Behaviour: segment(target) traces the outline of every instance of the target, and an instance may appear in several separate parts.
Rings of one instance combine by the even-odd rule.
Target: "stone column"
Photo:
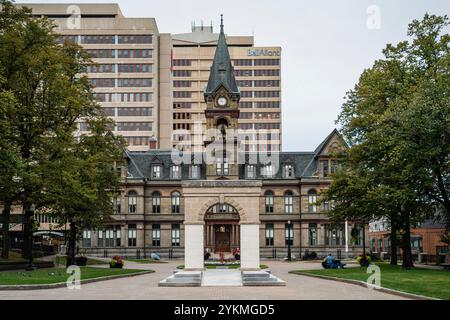
[[[240,224],[240,235],[241,244],[240,242],[241,260],[241,270],[259,270],[260,268],[259,228],[259,224]]]
[[[204,266],[204,223],[185,223],[185,270],[203,270]]]

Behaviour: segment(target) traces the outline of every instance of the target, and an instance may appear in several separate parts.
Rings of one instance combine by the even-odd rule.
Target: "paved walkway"
[[[205,300],[214,299],[228,300],[233,299],[276,300],[309,299],[358,300],[403,299],[400,297],[355,285],[287,273],[291,270],[303,270],[321,268],[320,263],[298,262],[264,261],[262,263],[268,265],[273,274],[286,281],[287,285],[280,287],[270,287],[270,291],[265,287],[200,287],[182,288],[158,287],[158,282],[173,273],[177,265],[182,265],[183,261],[173,261],[166,264],[137,264],[129,261],[126,267],[137,269],[151,269],[157,272],[135,277],[112,280],[81,285],[81,290],[70,290],[66,288],[26,291],[0,291],[0,300],[9,299],[25,300],[29,299],[56,300],[79,299],[84,300],[107,299],[164,299],[168,300],[191,299]]]
[[[240,270],[228,269],[207,269],[203,274],[202,282],[202,286],[224,286],[228,287],[233,286],[242,286],[242,279]]]

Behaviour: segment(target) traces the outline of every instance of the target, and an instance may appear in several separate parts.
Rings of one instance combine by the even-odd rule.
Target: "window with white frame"
[[[247,165],[246,168],[247,176],[246,174],[247,178],[248,179],[252,179],[256,178],[256,166],[254,165]]]
[[[155,213],[161,213],[161,195],[158,191],[154,191],[152,194],[152,212]]]
[[[191,170],[190,177],[192,179],[199,179],[200,177],[200,166],[198,165],[191,165],[190,170]]]
[[[172,246],[180,246],[180,225],[178,224],[173,224],[172,227],[171,234],[171,238]]]
[[[178,192],[173,192],[171,196],[171,201],[172,213],[180,213],[180,193]]]
[[[129,225],[128,226],[128,247],[136,247],[137,243],[137,229],[135,224],[131,224]]]
[[[293,193],[290,191],[286,191],[284,195],[284,203],[285,213],[293,213]]]
[[[160,224],[153,224],[152,227],[152,246],[157,247],[159,247],[161,244],[161,231]]]
[[[313,246],[318,244],[317,241],[317,224],[315,223],[310,223],[309,226],[309,245]]]
[[[175,165],[171,167],[171,178],[174,179],[180,179],[181,177],[181,167],[179,165]]]
[[[317,192],[314,190],[309,190],[308,193],[308,212],[313,213],[317,212],[317,204],[316,206],[317,200]]]
[[[266,224],[265,229],[265,234],[266,246],[273,246],[274,244],[274,225],[272,224]]]
[[[274,211],[274,195],[272,191],[267,191],[265,194],[265,212],[268,213],[273,213]]]
[[[288,164],[284,165],[284,178],[294,178],[294,166],[291,164]]]
[[[162,166],[160,165],[153,165],[152,168],[152,178],[155,179],[160,179],[161,177]]]
[[[268,164],[270,165],[266,165],[262,166],[261,170],[261,174],[265,177],[269,178],[274,176],[274,168],[272,164]]]
[[[137,207],[137,193],[133,191],[130,191],[128,194],[128,212],[131,213],[136,213]]]
[[[83,236],[82,243],[83,247],[87,248],[91,247],[91,231],[89,230],[84,230],[83,232]]]

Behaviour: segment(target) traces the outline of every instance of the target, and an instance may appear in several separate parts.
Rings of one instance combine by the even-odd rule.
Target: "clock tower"
[[[232,65],[224,33],[223,14],[221,18],[220,32],[213,62],[207,86],[204,92],[204,98],[207,105],[205,112],[206,122],[206,126],[208,137],[205,141],[207,153],[207,157],[211,157],[208,162],[207,171],[207,179],[238,179],[238,167],[237,162],[238,142],[237,135],[238,125],[240,92],[236,82],[233,65]]]

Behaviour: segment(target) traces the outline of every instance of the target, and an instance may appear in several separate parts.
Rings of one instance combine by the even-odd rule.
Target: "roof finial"
[[[221,30],[222,32],[224,27],[223,22],[223,14],[221,14],[221,23],[220,28],[221,26]]]

